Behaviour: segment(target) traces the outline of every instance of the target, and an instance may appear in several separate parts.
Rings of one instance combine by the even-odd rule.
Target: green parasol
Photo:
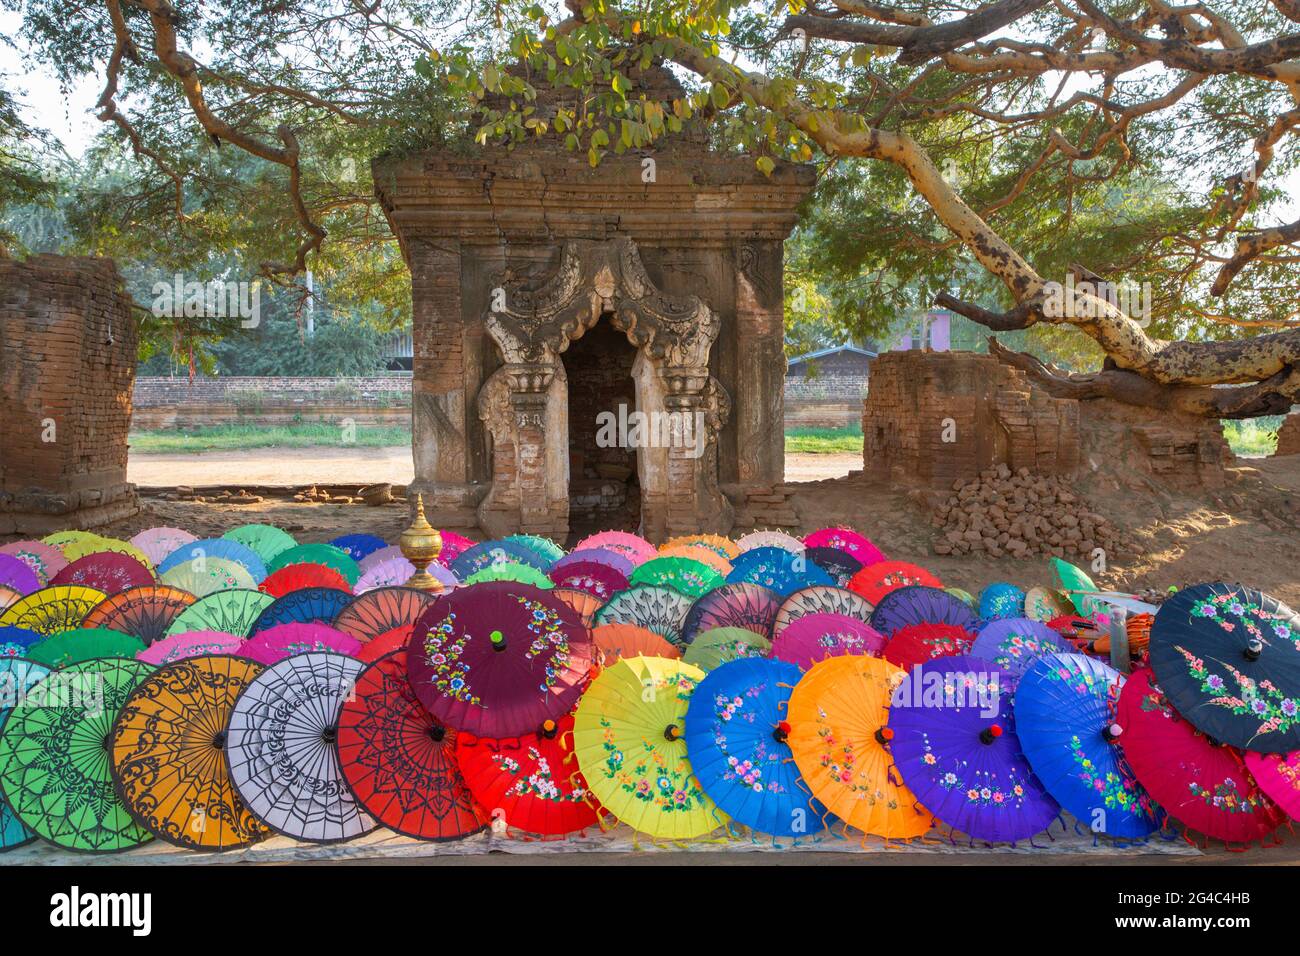
[[[211,557],[200,560],[196,559],[182,562],[163,573],[159,579],[163,585],[179,589],[200,597],[225,590],[252,588],[256,586],[255,579],[244,566],[233,560]]]
[[[468,585],[489,581],[499,581],[506,580],[529,584],[542,589],[552,589],[555,583],[545,574],[534,567],[517,562],[504,562],[499,564],[488,565],[466,578],[463,584]]]
[[[100,658],[133,658],[145,649],[145,643],[134,636],[106,628],[86,628],[67,631],[49,636],[30,646],[25,653],[28,658],[51,668],[89,661]]]
[[[359,566],[344,550],[330,544],[312,543],[297,545],[277,554],[267,565],[268,574],[293,564],[308,563],[322,564],[335,570],[346,578],[350,587],[355,585],[360,575]]]
[[[1088,574],[1076,566],[1059,558],[1052,558],[1051,563],[1062,588],[1067,594],[1077,611],[1081,614],[1085,614],[1082,597],[1083,593],[1094,593],[1099,590]]]
[[[168,628],[167,636],[196,631],[217,631],[245,638],[260,614],[275,600],[271,595],[252,589],[233,589],[213,593],[199,600],[182,612]]]
[[[64,848],[87,852],[113,852],[133,847],[151,838],[149,832],[138,825],[117,796],[111,777],[107,746],[114,721],[131,691],[154,670],[150,665],[134,660],[106,658],[69,665],[38,683],[13,708],[0,735],[0,787],[14,815],[39,836]]]
[[[725,663],[742,658],[770,657],[771,642],[753,631],[738,627],[717,627],[699,633],[688,647],[682,657],[683,661],[707,672]]]
[[[681,557],[658,557],[645,562],[636,567],[629,579],[631,586],[642,585],[668,587],[694,600],[725,583],[725,577],[715,569],[700,561]]]
[[[268,566],[273,559],[283,552],[298,545],[296,540],[288,533],[276,527],[265,524],[245,524],[226,532],[221,538],[237,542],[253,550]]]
[[[550,539],[541,536],[526,534],[516,534],[505,537],[505,540],[515,542],[524,546],[544,559],[548,565],[560,559],[565,553],[564,549]]]

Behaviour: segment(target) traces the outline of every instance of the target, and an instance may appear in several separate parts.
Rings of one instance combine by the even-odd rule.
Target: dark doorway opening
[[[637,471],[636,449],[628,446],[626,429],[621,427],[636,410],[635,389],[632,373],[637,351],[605,316],[562,354],[568,385],[568,410],[570,475],[569,490],[570,528],[575,539],[598,530],[611,529],[634,531],[639,527],[641,503]]]

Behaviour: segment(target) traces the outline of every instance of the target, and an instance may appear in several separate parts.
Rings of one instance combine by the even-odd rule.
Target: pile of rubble
[[[1105,518],[1093,511],[1087,502],[1071,490],[1068,479],[1035,475],[1025,468],[1013,473],[1005,464],[983,471],[977,479],[954,482],[952,495],[934,510],[932,525],[942,531],[933,546],[938,555],[982,553],[992,557],[1026,558],[1036,554],[1089,558],[1098,547],[1111,557],[1132,548],[1124,534]]]

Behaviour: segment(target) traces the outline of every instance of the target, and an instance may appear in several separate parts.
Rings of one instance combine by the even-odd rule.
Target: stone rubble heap
[[[1091,558],[1096,547],[1113,556],[1130,548],[1125,537],[1118,528],[1093,510],[1087,502],[1071,490],[1068,479],[1033,475],[1026,467],[1013,472],[1007,465],[999,465],[981,472],[978,478],[954,482],[951,496],[933,511],[932,525],[940,531],[933,550],[942,555],[983,553],[991,557],[1025,558],[1038,554],[1066,558]]]

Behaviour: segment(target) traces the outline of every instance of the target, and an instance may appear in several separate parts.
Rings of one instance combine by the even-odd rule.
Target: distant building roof
[[[878,357],[878,353],[850,344],[844,344],[807,353],[790,359],[788,364],[792,365],[799,362],[821,358],[829,355],[847,352],[858,354],[873,359]]]

